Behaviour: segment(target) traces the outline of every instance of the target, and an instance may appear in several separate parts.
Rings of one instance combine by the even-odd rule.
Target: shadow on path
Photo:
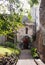
[[[33,59],[31,55],[31,54],[30,50],[23,50],[22,49],[21,54],[19,58],[22,59]]]

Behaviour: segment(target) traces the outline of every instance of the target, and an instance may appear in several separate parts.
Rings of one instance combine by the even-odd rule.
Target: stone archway
[[[23,43],[23,48],[26,49],[30,48],[31,46],[31,38],[28,36],[23,36],[22,41],[23,41],[22,45]]]

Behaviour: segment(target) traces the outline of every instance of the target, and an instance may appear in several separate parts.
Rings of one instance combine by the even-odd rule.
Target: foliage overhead
[[[10,15],[12,14],[8,15],[4,14],[6,15],[4,15],[0,14],[0,35],[1,33],[6,34],[13,31],[18,29],[19,26],[21,26],[21,16],[20,16],[17,14]]]
[[[15,30],[19,27],[17,26],[23,25],[21,24],[22,16],[22,12],[23,10],[21,6],[20,8],[20,1],[18,0],[8,0],[10,4],[10,8],[9,6],[10,11],[10,15],[8,14],[9,15],[5,14],[0,14],[0,35],[1,33],[6,34]],[[38,3],[38,0],[28,0],[28,1],[31,6],[33,6],[33,5]],[[13,3],[16,7],[14,9],[12,5]],[[28,15],[29,18],[32,18],[30,17],[32,16]],[[18,13],[15,12],[18,10]],[[2,5],[1,4],[1,6],[2,6]],[[12,7],[11,8],[11,6],[12,6]],[[12,10],[13,10],[13,11],[12,12]]]
[[[38,0],[28,0],[28,4],[29,3],[31,7],[35,4],[35,5],[38,4]]]
[[[4,11],[3,14],[0,14],[0,34],[3,34],[1,33],[6,34],[13,31],[18,29],[18,27],[22,25],[21,23],[22,17],[21,12],[23,11],[21,7],[20,9],[20,4],[19,0],[8,0],[9,2],[9,6],[10,14],[4,14]],[[13,3],[16,7],[14,9],[13,7]],[[18,10],[18,13],[15,12],[15,10]],[[3,5],[2,3],[1,7]],[[20,15],[19,13],[20,11]],[[12,12],[12,10],[13,10],[13,11]],[[5,10],[5,12],[6,12],[6,11]]]

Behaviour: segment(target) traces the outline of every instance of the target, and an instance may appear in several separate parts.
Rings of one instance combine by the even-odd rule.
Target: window
[[[28,34],[28,28],[26,26],[26,34]]]

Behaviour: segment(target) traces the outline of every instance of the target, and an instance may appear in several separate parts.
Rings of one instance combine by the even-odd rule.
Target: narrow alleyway
[[[18,59],[17,65],[36,65],[36,62],[35,64],[34,60],[31,55],[30,50],[22,50],[21,53],[19,60]]]

